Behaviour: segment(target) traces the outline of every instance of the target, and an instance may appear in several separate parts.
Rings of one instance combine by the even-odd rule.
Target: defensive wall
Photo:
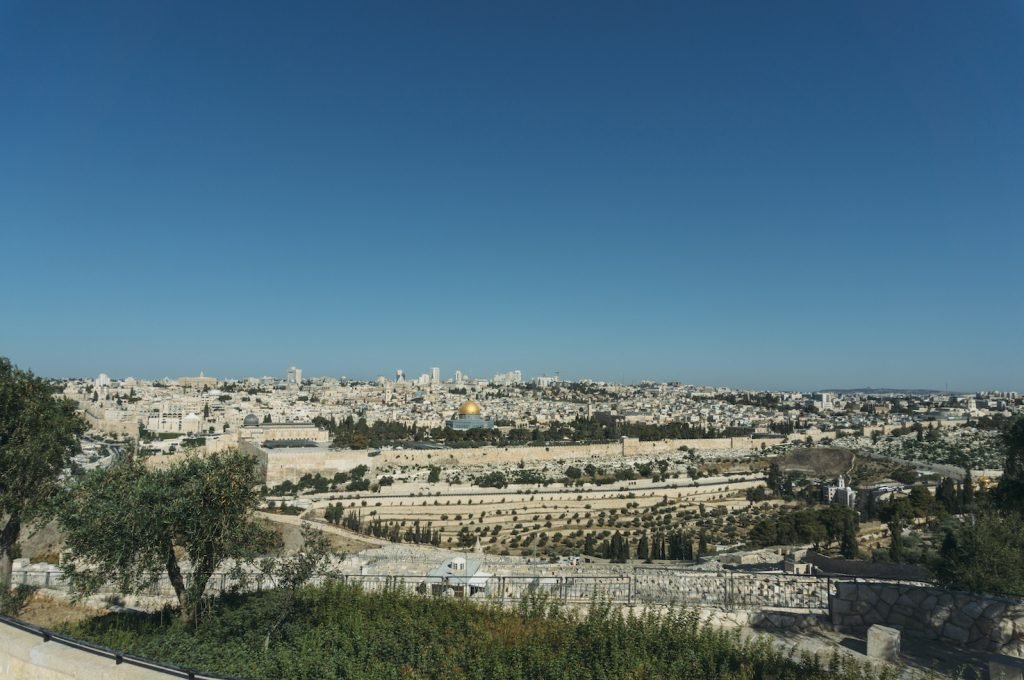
[[[783,438],[755,439],[748,437],[708,439],[677,439],[643,442],[631,437],[605,444],[585,444],[534,446],[388,450],[377,453],[374,449],[336,450],[325,447],[276,450],[259,447],[244,440],[239,443],[239,449],[259,456],[265,462],[267,485],[274,485],[286,480],[296,481],[305,474],[319,473],[327,477],[350,470],[359,465],[366,465],[372,468],[384,465],[408,466],[413,465],[513,465],[522,461],[540,463],[561,460],[581,465],[616,458],[667,454],[677,452],[684,447],[696,450],[704,457],[725,457],[745,454],[760,448],[762,443],[769,447]],[[149,465],[166,466],[190,454],[174,454],[149,458]]]
[[[521,461],[542,462],[558,460],[584,462],[612,457],[655,455],[677,452],[684,447],[706,453],[711,452],[724,456],[734,453],[743,454],[760,448],[762,443],[768,446],[781,442],[783,438],[757,439],[748,437],[705,439],[670,439],[654,441],[643,441],[633,438],[624,438],[620,441],[600,444],[584,444],[533,446],[458,448],[450,449],[385,451],[372,459],[378,464],[408,465],[413,463],[448,464],[515,464]]]
[[[78,405],[90,429],[107,434],[124,436],[125,435],[134,437],[138,436],[138,419],[134,418],[129,419],[113,420],[106,419],[104,409],[79,400]]]

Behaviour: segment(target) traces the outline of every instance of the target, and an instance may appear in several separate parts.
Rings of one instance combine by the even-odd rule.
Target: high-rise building
[[[439,384],[441,381],[440,367],[432,367],[431,370],[430,379],[432,384]]]
[[[291,385],[301,385],[302,381],[302,370],[293,366],[288,369],[287,379],[287,383]]]
[[[497,385],[518,384],[522,382],[522,374],[520,370],[514,370],[508,372],[496,374],[492,380],[493,383]]]
[[[460,370],[456,370],[454,376],[454,381],[456,385],[461,385],[463,381],[463,375]]]
[[[405,378],[404,371],[401,369],[397,369],[395,376],[395,383],[405,383]]]

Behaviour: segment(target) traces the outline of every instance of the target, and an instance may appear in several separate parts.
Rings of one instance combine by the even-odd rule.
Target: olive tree
[[[66,399],[56,399],[50,385],[30,372],[19,370],[7,359],[0,356],[0,587],[5,594],[10,587],[13,552],[25,524],[44,516],[51,507],[50,501],[59,491],[62,472],[69,466],[71,457],[80,450],[79,437],[85,430],[85,423],[76,415],[74,405]]]
[[[995,491],[995,501],[1004,510],[1024,513],[1024,416],[1017,416],[1010,423],[1003,435],[1007,450],[1003,474]]]
[[[73,557],[63,569],[74,590],[80,594],[94,593],[107,582],[113,582],[123,594],[137,593],[151,587],[165,572],[177,598],[183,620],[197,621],[200,605],[210,576],[228,559],[247,560],[270,545],[270,533],[253,522],[250,515],[260,501],[259,487],[262,481],[254,458],[235,452],[204,457],[194,456],[164,469],[152,469],[139,462],[130,462],[90,473],[69,493],[58,514],[67,535],[66,544]]]

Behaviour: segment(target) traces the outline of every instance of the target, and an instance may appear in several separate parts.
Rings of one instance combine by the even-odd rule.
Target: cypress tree
[[[974,492],[971,469],[968,467],[965,472],[965,478],[963,484],[962,500],[961,504],[963,512],[970,512],[974,506]]]
[[[636,551],[637,559],[642,560],[646,562],[650,562],[650,554],[649,541],[647,536],[645,533],[639,540]]]

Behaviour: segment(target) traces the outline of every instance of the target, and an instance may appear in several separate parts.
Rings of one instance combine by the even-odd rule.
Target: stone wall
[[[641,441],[634,439],[604,444],[590,444],[555,446],[484,447],[416,451],[410,450],[386,451],[372,459],[374,465],[387,464],[407,465],[417,462],[424,464],[513,464],[523,461],[535,462],[559,460],[583,462],[611,457],[651,455],[675,452],[684,446],[706,454],[716,454],[720,456],[741,455],[757,449],[764,443],[770,446],[778,440],[755,440],[750,437],[707,439],[671,439],[656,441]]]
[[[832,558],[809,550],[802,561],[812,564],[825,574],[829,574],[878,579],[930,581],[933,577],[930,571],[919,565],[899,563],[887,563],[868,560],[853,560],[841,558]]]
[[[829,604],[831,620],[835,628],[861,632],[874,623],[896,628],[909,634],[969,648],[1024,658],[1024,601],[982,596],[930,587],[881,583],[838,582]]]
[[[39,635],[15,627],[0,621],[0,677],[10,680],[70,680],[74,678],[88,678],[98,680],[138,680],[173,677],[167,674],[125,663],[117,664],[114,659],[62,644],[54,640],[46,641]]]

